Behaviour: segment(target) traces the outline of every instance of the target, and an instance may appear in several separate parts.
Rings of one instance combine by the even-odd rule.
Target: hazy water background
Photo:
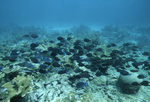
[[[150,0],[0,0],[0,25],[14,24],[32,26],[30,25],[39,26],[66,26],[82,24],[90,25],[95,26],[100,26],[108,24],[112,24],[127,25],[125,24],[134,25],[149,25],[150,23]]]
[[[150,0],[0,0],[0,41],[2,42],[6,41],[7,44],[8,40],[10,44],[14,44],[12,42],[18,43],[19,41],[23,41],[22,35],[29,33],[35,33],[39,35],[41,39],[46,38],[46,35],[54,35],[63,34],[62,30],[68,30],[72,33],[81,38],[85,36],[83,35],[88,33],[92,35],[91,30],[95,30],[101,33],[100,34],[108,39],[107,41],[116,42],[114,43],[122,42],[126,42],[131,41],[141,46],[145,45],[150,46],[150,7]],[[60,31],[59,33],[56,31]],[[67,32],[64,33],[67,34]]]

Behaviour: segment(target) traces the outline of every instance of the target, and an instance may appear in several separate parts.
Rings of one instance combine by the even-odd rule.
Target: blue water
[[[150,34],[150,0],[0,0],[0,101],[5,102],[61,102],[86,102],[150,102],[149,94],[150,92]],[[18,78],[23,77],[22,79],[30,77],[28,80],[15,82],[14,79]],[[6,85],[10,85],[12,86],[7,88]],[[18,92],[11,96],[14,92]],[[21,96],[25,93],[24,97]],[[25,82],[28,82],[28,86]]]
[[[45,26],[65,26],[81,24],[86,24],[95,26],[99,25],[110,24],[131,24],[144,25],[148,25],[150,22],[150,5],[149,7],[150,1],[148,0],[0,0],[0,24],[2,25],[11,24],[24,25]]]

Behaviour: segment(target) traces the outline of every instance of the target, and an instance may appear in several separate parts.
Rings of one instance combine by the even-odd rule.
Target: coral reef
[[[131,31],[127,31],[123,30],[116,26],[111,25],[105,27],[100,31],[95,31],[84,25],[80,25],[79,27],[75,27],[70,30],[62,31],[52,30],[47,33],[47,32],[37,28],[29,28],[23,29],[17,27],[13,33],[14,35],[12,39],[10,37],[10,42],[1,42],[0,45],[1,50],[0,53],[0,101],[5,102],[62,102],[127,102],[125,101],[133,102],[143,102],[150,101],[148,96],[150,92],[149,85],[150,55],[149,51],[145,51],[135,43],[131,43],[129,39],[134,38],[129,35]],[[126,88],[126,82],[133,87],[138,87],[135,85],[139,85],[138,90],[133,94],[126,94],[121,91],[120,88]],[[15,34],[15,32],[17,29],[21,29],[21,31]],[[121,80],[121,87],[116,84]],[[132,72],[128,75],[128,71]],[[24,30],[28,30],[25,33]],[[137,73],[136,75],[131,73]],[[122,76],[122,74],[127,76]],[[140,82],[137,80],[142,80]]]
[[[13,79],[12,82],[8,82],[2,85],[3,88],[6,88],[6,92],[4,93],[8,93],[7,96],[6,95],[4,100],[3,98],[3,102],[11,102],[11,99],[14,97],[19,96],[23,97],[32,89],[31,84],[32,79],[31,76],[29,76],[21,75],[21,76],[19,75]]]

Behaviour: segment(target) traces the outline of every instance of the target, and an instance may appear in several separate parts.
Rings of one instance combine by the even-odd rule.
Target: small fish
[[[69,74],[69,71],[67,69],[63,69],[59,71],[58,70],[58,74],[65,74],[65,73]]]
[[[0,71],[3,71],[3,66],[1,66],[0,69]]]
[[[62,38],[64,37],[59,36],[58,38],[57,36],[57,40],[61,41],[66,39]]]
[[[130,73],[124,70],[123,70],[119,73],[122,75],[130,75]]]
[[[133,82],[132,85],[136,86],[141,85],[137,82]]]
[[[39,54],[40,55],[36,55],[36,58],[42,60],[43,60],[43,57]]]
[[[100,51],[105,51],[101,48],[99,48],[95,50],[102,52]]]
[[[87,83],[85,82],[79,82],[76,84],[77,88],[83,88],[87,86]]]
[[[142,74],[141,74],[137,76],[139,79],[142,79],[146,77],[147,76],[145,76]]]
[[[91,40],[86,38],[85,37],[84,42],[90,42]]]
[[[51,64],[52,60],[51,60],[47,57],[43,57],[43,61],[48,62],[50,62]]]
[[[40,73],[47,74],[50,72],[48,71],[47,71],[44,69],[40,68],[39,71]]]
[[[36,52],[41,52],[43,50],[41,49],[36,48],[36,50],[35,48]]]
[[[63,52],[63,56],[67,55],[66,54],[64,50],[65,49],[61,49],[61,52]]]
[[[32,68],[36,67],[30,63],[26,62],[25,65],[25,67]]]
[[[149,82],[147,81],[142,81],[140,84],[144,86],[149,86]]]

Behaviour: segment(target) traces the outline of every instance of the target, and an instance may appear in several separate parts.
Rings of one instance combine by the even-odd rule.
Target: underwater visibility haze
[[[150,20],[150,6],[149,8],[150,1],[148,0],[126,0],[128,1],[122,0],[93,0],[95,1],[89,0],[43,0],[45,1],[37,0],[32,0],[28,1],[24,0],[1,0],[0,3],[0,10],[1,20],[0,18],[1,24],[12,23],[14,23],[20,25],[33,25],[37,26],[42,25],[55,25],[60,26],[64,25],[81,24],[102,25],[107,24],[149,24]]]
[[[0,0],[0,102],[150,102],[150,33],[150,0]]]

